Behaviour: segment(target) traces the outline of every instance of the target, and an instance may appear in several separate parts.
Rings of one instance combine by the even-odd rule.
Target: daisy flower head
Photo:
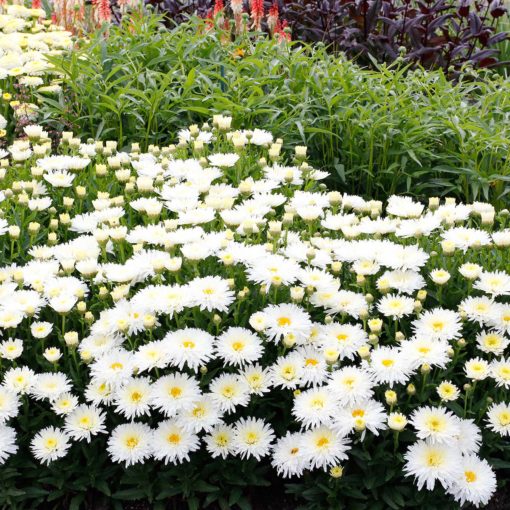
[[[391,387],[396,384],[402,384],[406,383],[413,371],[413,367],[408,360],[403,357],[399,348],[383,346],[375,348],[371,352],[370,362],[365,362],[367,369],[377,383],[382,384],[387,384]]]
[[[153,432],[149,426],[141,423],[133,422],[119,425],[113,430],[108,440],[107,446],[107,450],[113,462],[125,463],[126,468],[137,463],[142,463],[149,459],[153,453]]]
[[[134,369],[134,355],[130,352],[123,349],[114,349],[104,354],[93,362],[90,367],[91,376],[109,383],[114,387],[119,385],[124,381],[130,378]]]
[[[481,326],[490,323],[491,319],[494,315],[494,313],[498,306],[493,300],[493,299],[487,296],[469,296],[460,303],[459,310],[465,313],[468,320],[478,323]]]
[[[233,454],[235,450],[234,439],[234,427],[221,423],[214,427],[212,431],[204,437],[206,448],[213,458],[221,457],[223,460],[229,455]]]
[[[328,366],[322,352],[310,345],[306,345],[297,349],[296,354],[302,358],[302,362],[301,383],[306,386],[315,386],[320,385],[325,382],[328,376]]]
[[[128,419],[150,414],[150,406],[152,402],[152,388],[150,378],[146,377],[138,377],[126,380],[121,386],[115,389],[114,394],[114,401],[117,411]]]
[[[225,168],[233,167],[236,164],[240,157],[238,154],[232,153],[215,153],[217,154],[212,154],[207,157],[212,166],[216,167]]]
[[[431,443],[450,443],[452,439],[458,435],[460,431],[457,417],[451,412],[441,407],[436,408],[428,406],[424,406],[414,411],[411,415],[410,423],[412,424],[416,431],[418,438],[427,440]]]
[[[291,433],[287,432],[285,436],[277,440],[273,447],[271,464],[277,470],[278,474],[284,478],[288,478],[294,476],[301,476],[307,467],[307,462],[303,454],[302,447],[302,433]]]
[[[337,410],[337,402],[333,395],[329,392],[327,387],[319,387],[304,391],[295,396],[293,406],[292,413],[296,419],[302,424],[304,428],[308,428],[317,427],[321,425],[329,425]]]
[[[304,360],[298,353],[291,353],[284,357],[279,357],[276,361],[270,368],[271,379],[274,387],[280,387],[288,389],[296,389],[301,383],[304,370]]]
[[[413,322],[413,328],[417,337],[421,337],[430,338],[438,341],[443,340],[448,341],[460,338],[462,327],[459,314],[450,310],[440,308],[436,308],[432,310],[424,312],[418,319]]]
[[[183,373],[174,373],[159,378],[152,386],[152,407],[159,410],[169,417],[173,417],[179,411],[192,408],[195,402],[201,398],[201,391],[197,380]]]
[[[447,342],[434,340],[432,339],[415,337],[410,340],[401,342],[400,347],[401,347],[402,355],[415,369],[425,364],[432,366],[436,366],[444,369],[450,361],[448,354],[449,346]]]
[[[35,458],[44,464],[49,464],[49,463],[65,456],[71,445],[68,435],[60,429],[50,426],[39,431],[31,441],[31,450]]]
[[[244,378],[237,374],[232,374],[224,373],[213,379],[209,386],[211,397],[214,403],[217,404],[222,412],[234,412],[237,406],[243,407],[249,404],[250,396],[250,387]]]
[[[337,399],[340,405],[346,406],[355,404],[355,403],[368,400],[373,394],[373,390],[374,382],[370,373],[362,368],[353,366],[347,366],[332,372],[329,377],[328,388]]]
[[[272,341],[277,342],[286,337],[292,336],[297,344],[301,344],[305,343],[311,332],[312,324],[308,313],[301,308],[294,304],[288,303],[277,305],[270,305],[263,310],[266,322],[265,334]]]
[[[201,310],[227,312],[229,307],[235,299],[234,292],[229,288],[228,281],[218,276],[209,276],[202,278],[196,278],[188,284],[188,288],[192,306],[198,306]]]
[[[490,374],[492,378],[494,378],[498,387],[503,387],[506,389],[510,388],[510,358],[502,358],[498,360],[493,360],[490,364]]]
[[[510,275],[503,271],[495,271],[493,272],[483,272],[475,283],[473,287],[493,297],[502,296],[506,296],[510,295]]]
[[[489,324],[495,329],[499,332],[503,333],[510,334],[510,304],[497,303],[491,310],[488,319]]]
[[[16,441],[16,432],[14,428],[7,426],[3,424],[0,424],[0,465],[5,463],[6,460],[12,455],[17,452],[18,448]]]
[[[402,318],[413,313],[414,309],[414,301],[411,297],[402,296],[398,294],[390,294],[382,297],[379,301],[376,308],[385,316],[390,317],[395,320]]]
[[[184,427],[197,433],[203,430],[208,432],[221,421],[223,414],[220,410],[218,405],[212,400],[208,394],[205,394],[195,402],[191,408],[180,411],[177,416],[179,423]]]
[[[483,268],[479,265],[474,263],[464,263],[459,269],[459,273],[465,278],[469,280],[475,280],[479,277],[482,272]]]
[[[438,385],[437,389],[437,393],[440,397],[441,401],[446,402],[454,401],[458,399],[460,395],[460,391],[458,387],[450,381],[443,381]]]
[[[34,384],[31,389],[31,395],[37,400],[41,400],[45,399],[52,400],[56,398],[63,393],[71,390],[71,382],[65,374],[61,372],[55,372],[51,373],[50,372],[38,374],[35,378]]]
[[[0,358],[6,359],[11,361],[16,359],[20,357],[23,351],[23,340],[14,338],[12,339],[8,339],[0,342]]]
[[[31,329],[31,333],[34,338],[41,339],[45,338],[52,332],[53,326],[50,322],[38,321],[33,323],[32,322],[30,329]]]
[[[396,271],[387,271],[380,277],[387,282],[389,288],[394,289],[399,293],[412,294],[425,286],[425,281],[419,272],[410,270],[402,271],[394,270]]]
[[[479,357],[475,357],[465,362],[464,370],[467,377],[475,381],[482,380],[486,379],[490,374],[490,368],[489,363],[485,360]]]
[[[387,422],[388,428],[394,431],[399,432],[403,430],[407,426],[408,422],[407,418],[404,414],[397,412],[391,412],[387,418]]]
[[[213,357],[214,337],[205,331],[194,328],[186,328],[168,333],[163,340],[163,344],[169,358],[171,364],[182,370],[185,365],[191,369],[196,371],[201,366],[207,363]]]
[[[357,350],[368,342],[368,337],[366,333],[359,324],[352,325],[350,324],[341,324],[333,322],[329,324],[322,326],[319,332],[317,339],[318,343],[325,349],[334,348],[339,352],[340,359],[353,359]]]
[[[5,372],[3,383],[7,388],[21,395],[25,394],[31,391],[36,381],[37,376],[33,370],[26,366],[11,368]]]
[[[339,464],[341,460],[346,460],[349,442],[346,438],[331,428],[326,426],[322,426],[304,433],[302,437],[302,449],[304,458],[307,465],[312,469],[324,469]]]
[[[476,340],[478,347],[482,352],[496,355],[497,356],[503,354],[505,350],[508,346],[510,344],[510,340],[503,334],[493,331],[487,332],[483,331],[477,335]]]
[[[446,491],[451,494],[462,507],[465,503],[470,503],[476,507],[485,506],[489,501],[496,490],[497,483],[495,474],[493,470],[486,460],[478,458],[476,455],[469,455],[461,457],[461,467],[460,472],[454,480],[452,484]]]
[[[454,447],[438,443],[432,443],[422,440],[420,440],[410,446],[404,456],[406,462],[403,469],[406,476],[414,476],[417,483],[418,490],[420,490],[425,486],[427,490],[433,490],[437,481],[446,489],[451,486],[461,473],[460,460],[461,462],[461,456]]]
[[[78,406],[79,402],[77,397],[69,392],[65,392],[67,393],[63,393],[53,400],[51,404],[51,409],[59,416],[63,416],[67,415],[73,411]]]
[[[109,383],[100,379],[93,378],[86,387],[85,392],[85,399],[90,402],[97,406],[101,404],[107,405],[113,402],[114,396],[114,387]]]
[[[245,458],[254,457],[258,460],[269,454],[271,448],[271,444],[275,436],[271,427],[261,419],[251,417],[247,418],[242,418],[237,421],[234,429],[233,446],[235,453],[243,459]]]
[[[171,419],[161,422],[153,432],[153,436],[152,440],[153,446],[153,455],[156,460],[161,460],[166,464],[170,463],[175,465],[190,460],[189,454],[200,448],[200,442],[198,436],[192,431],[181,424],[176,420]]]
[[[506,436],[510,436],[510,405],[503,402],[497,404],[495,403],[490,406],[487,412],[488,427],[493,431],[504,437]]]
[[[215,349],[216,355],[228,364],[236,366],[240,366],[257,361],[262,355],[264,350],[261,339],[250,331],[241,327],[231,327],[217,338]]]
[[[167,344],[163,341],[152,341],[138,347],[137,351],[134,353],[133,358],[134,367],[139,371],[137,372],[149,371],[155,368],[162,369],[169,365],[170,361],[170,355],[167,349]]]
[[[79,440],[85,439],[89,443],[94,435],[106,432],[105,421],[105,414],[96,407],[87,405],[79,405],[70,413],[66,415],[64,429],[72,439]]]
[[[387,416],[383,406],[378,402],[373,399],[339,408],[334,417],[333,428],[338,431],[341,435],[347,435],[354,431],[361,432],[363,438],[366,430],[368,430],[377,436],[381,430],[386,428]]]
[[[458,420],[459,432],[455,438],[455,447],[464,455],[469,455],[478,453],[482,442],[482,437],[481,430],[472,419],[463,419],[459,418]]]
[[[17,393],[5,386],[6,385],[0,385],[0,424],[18,415],[18,409],[20,405],[20,401]]]
[[[244,378],[248,385],[250,394],[256,395],[260,396],[269,391],[272,383],[270,372],[269,368],[263,368],[258,364],[250,365],[246,367],[241,371],[240,375]]]

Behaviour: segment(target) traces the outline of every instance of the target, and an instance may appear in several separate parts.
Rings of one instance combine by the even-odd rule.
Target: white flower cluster
[[[72,47],[71,33],[64,30],[45,18],[45,11],[41,9],[32,9],[19,5],[2,5],[0,9],[0,89],[4,100],[10,101],[15,93],[15,84],[26,87],[29,92],[29,101],[22,103],[16,100],[11,103],[15,116],[24,116],[33,117],[39,108],[32,97],[34,90],[42,92],[53,92],[59,90],[60,86],[55,82],[51,82],[52,72],[52,66],[46,56],[57,55]],[[8,124],[4,116],[0,116],[0,130],[4,130]]]
[[[228,117],[216,116],[212,124],[180,131],[178,145],[141,151],[135,143],[130,152],[120,152],[114,142],[85,144],[66,132],[55,156],[41,126],[27,126],[26,135],[1,155],[0,234],[4,236],[0,286],[1,374],[0,421],[15,421],[22,401],[30,402],[23,412],[46,412],[48,427],[35,432],[30,446],[35,457],[45,464],[65,456],[75,441],[98,442],[105,433],[111,460],[129,465],[153,459],[174,464],[192,460],[192,452],[204,447],[212,457],[271,458],[271,463],[283,477],[302,475],[305,470],[326,469],[337,475],[350,450],[369,434],[396,439],[404,428],[412,428],[415,440],[405,453],[404,474],[415,477],[419,489],[441,486],[460,503],[486,504],[497,487],[493,469],[478,453],[483,440],[510,436],[510,358],[505,357],[510,331],[510,275],[506,272],[510,234],[507,211],[499,215],[489,204],[466,205],[432,199],[427,208],[409,197],[391,196],[384,212],[382,203],[326,190],[319,182],[328,175],[306,164],[306,148],[300,147],[286,161],[281,141],[265,131],[235,131]],[[259,416],[266,396],[277,394],[293,420],[273,425]],[[5,423],[0,429],[0,462],[4,462],[17,450],[15,429]],[[109,431],[105,422],[111,413],[126,421]],[[275,437],[282,425],[289,433]]]
[[[73,45],[70,32],[65,31],[45,20],[45,12],[41,9],[29,9],[19,5],[5,5],[4,12],[0,14],[0,80],[10,76],[26,76],[20,83],[25,84],[43,84],[34,78],[39,76],[51,68],[46,56],[58,54],[63,50],[68,49]]]

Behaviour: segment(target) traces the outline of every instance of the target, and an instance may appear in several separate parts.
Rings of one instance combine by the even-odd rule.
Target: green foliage
[[[207,29],[203,21],[193,20],[170,31],[163,28],[157,16],[146,16],[92,35],[90,40],[68,56],[53,58],[56,68],[63,76],[63,91],[60,98],[41,97],[45,122],[59,129],[71,129],[86,137],[118,140],[122,148],[141,141],[142,148],[175,140],[176,131],[186,122],[203,122],[213,112],[230,113],[247,128],[256,127],[266,128],[283,137],[288,144],[308,144],[311,162],[331,172],[337,188],[378,199],[393,193],[406,192],[421,196],[452,194],[465,200],[489,200],[498,206],[508,203],[510,164],[507,157],[510,144],[510,84],[500,75],[467,71],[459,83],[452,83],[440,72],[412,71],[398,63],[391,66],[379,66],[376,71],[365,70],[341,56],[330,55],[322,45],[282,44],[262,37],[246,36],[233,42],[223,40],[221,32]]]

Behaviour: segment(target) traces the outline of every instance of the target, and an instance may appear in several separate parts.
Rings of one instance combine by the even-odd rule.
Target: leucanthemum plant
[[[28,8],[23,5],[8,5],[4,3],[0,7],[0,140],[7,135],[12,136],[15,127],[31,126],[38,117],[39,108],[37,94],[52,94],[60,90],[59,78],[53,71],[53,65],[49,62],[48,57],[58,55],[70,49],[73,45],[72,34],[46,18],[46,12],[41,8]],[[29,135],[33,134],[35,126],[27,128]]]
[[[182,470],[199,455],[227,463],[231,458],[268,464],[284,479],[327,475],[334,487],[362,468],[369,478],[378,457],[415,483],[417,491],[439,490],[460,504],[486,505],[496,488],[495,467],[504,462],[510,430],[510,358],[507,352],[510,331],[509,214],[482,203],[468,205],[432,198],[427,207],[408,197],[391,196],[387,204],[327,190],[323,182],[329,175],[306,164],[306,146],[287,154],[268,131],[233,129],[231,118],[217,114],[211,123],[182,130],[176,145],[119,151],[116,142],[82,141],[66,131],[54,154],[46,132],[39,125],[25,129],[25,137],[14,142],[0,160],[0,236],[0,357],[0,461],[7,466],[28,449],[39,463],[65,466],[79,448],[106,453],[112,465],[173,465]]]

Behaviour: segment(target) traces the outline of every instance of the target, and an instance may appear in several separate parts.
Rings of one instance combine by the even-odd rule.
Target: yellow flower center
[[[131,400],[134,402],[138,402],[142,399],[143,395],[139,392],[137,391],[133,391],[131,394]]]
[[[281,317],[277,319],[277,322],[278,326],[282,327],[291,325],[291,321],[290,318],[286,317]]]
[[[219,446],[224,447],[228,444],[228,438],[225,434],[221,434],[221,433],[216,436],[216,442]]]
[[[139,438],[138,438],[135,436],[130,436],[126,438],[125,443],[126,447],[130,449],[134,449],[139,443]]]
[[[427,422],[427,424],[428,428],[434,432],[439,432],[444,429],[444,423],[441,419],[436,417],[431,417]]]
[[[181,438],[179,434],[175,433],[172,433],[168,435],[167,440],[170,443],[176,445],[180,443],[181,442]]]
[[[178,387],[172,387],[169,391],[169,393],[172,397],[177,398],[181,396],[182,394],[182,389]]]
[[[49,438],[45,440],[45,447],[49,449],[54,449],[57,445],[57,440],[54,438]]]
[[[443,330],[445,325],[443,321],[435,321],[432,323],[432,327],[435,332],[439,332]]]
[[[225,386],[222,391],[222,395],[228,398],[230,398],[234,395],[234,391],[233,387],[229,386]]]
[[[385,359],[381,361],[382,365],[388,368],[393,366],[394,364],[394,360],[390,359]]]
[[[205,414],[205,410],[202,406],[198,406],[193,409],[192,414],[195,417],[200,418],[204,416]]]
[[[317,447],[321,448],[324,447],[328,446],[330,442],[329,438],[323,436],[318,439],[316,443]]]
[[[259,438],[258,434],[255,432],[248,432],[246,435],[246,443],[247,443],[251,445],[255,444],[258,442]]]
[[[429,467],[439,467],[441,466],[443,462],[443,458],[440,452],[430,452],[427,457],[426,462]]]
[[[465,479],[468,483],[472,483],[476,481],[477,477],[475,473],[472,471],[465,471],[464,476],[465,474]]]
[[[500,425],[505,426],[510,425],[510,412],[506,411],[502,411],[499,416],[498,418],[499,418]]]

